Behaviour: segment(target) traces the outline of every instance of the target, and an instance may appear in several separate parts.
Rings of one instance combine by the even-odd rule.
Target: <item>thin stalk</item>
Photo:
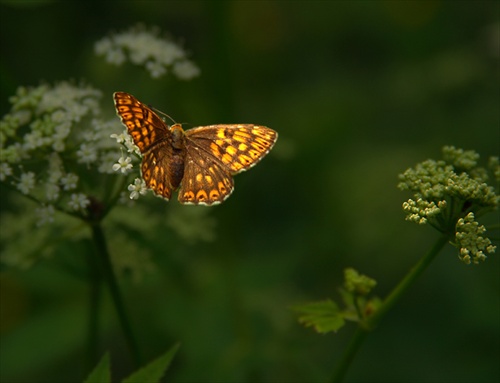
[[[331,381],[333,383],[342,381],[356,354],[363,343],[368,333],[367,331],[360,327],[358,327],[355,332],[348,346],[344,352],[341,358],[334,371]]]
[[[427,268],[446,244],[449,240],[449,236],[443,234],[438,239],[432,248],[428,252],[410,271],[399,284],[395,287],[382,304],[372,316],[368,317],[365,323],[366,328],[370,330],[374,329],[386,314],[390,311],[417,279]]]
[[[107,283],[109,288],[114,306],[124,335],[132,356],[137,367],[141,366],[141,360],[136,340],[132,330],[122,297],[113,269],[104,234],[100,225],[97,221],[91,224],[93,240],[96,246],[99,259],[102,266],[103,276]]]
[[[359,324],[359,326],[334,371],[331,381],[333,383],[337,383],[342,381],[356,354],[369,332],[376,328],[376,327],[384,317],[404,295],[407,291],[430,264],[448,241],[450,236],[442,235],[436,242],[426,255],[422,258],[418,262],[392,291],[374,314]]]
[[[88,332],[87,359],[85,371],[90,371],[98,363],[99,341],[99,311],[102,293],[102,281],[97,263],[95,257],[91,254],[88,255],[89,275],[90,280],[89,303]]]

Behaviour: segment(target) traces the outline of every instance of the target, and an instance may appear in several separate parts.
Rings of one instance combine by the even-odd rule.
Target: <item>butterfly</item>
[[[169,200],[173,192],[179,189],[178,199],[181,204],[205,205],[209,206],[219,204],[227,199],[234,189],[233,175],[249,169],[270,152],[278,137],[277,132],[264,126],[249,124],[221,124],[197,127],[184,131],[179,123],[168,126],[153,109],[142,103],[132,95],[124,92],[115,92],[113,96],[117,113],[142,155],[141,174],[147,187],[153,190],[155,194]]]

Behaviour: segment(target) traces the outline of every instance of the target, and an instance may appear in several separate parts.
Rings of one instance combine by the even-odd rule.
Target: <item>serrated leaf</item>
[[[110,364],[109,353],[105,353],[97,365],[89,375],[83,383],[111,383]]]
[[[133,373],[128,377],[123,380],[122,383],[159,383],[162,377],[166,371],[179,348],[181,344],[177,343],[167,352],[161,356],[154,360],[144,367]]]
[[[309,303],[302,305],[291,307],[293,309],[301,314],[298,319],[300,323],[308,327],[312,327],[319,333],[335,332],[342,327],[345,323],[343,316],[336,303],[330,300],[325,300],[325,301]]]

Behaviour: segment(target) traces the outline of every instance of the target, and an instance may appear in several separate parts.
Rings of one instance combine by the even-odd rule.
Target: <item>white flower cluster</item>
[[[109,136],[114,139],[115,139],[117,143],[122,145],[128,153],[133,153],[140,158],[141,154],[139,148],[134,143],[127,131],[126,130],[119,134],[114,133]],[[116,172],[120,172],[123,174],[129,174],[133,168],[133,157],[129,156],[124,156],[123,153],[116,163],[112,166],[112,170]],[[136,177],[133,184],[129,184],[128,189],[130,192],[130,199],[138,199],[140,195],[145,195],[148,190],[144,181],[142,178]]]
[[[96,168],[98,173],[113,173],[113,161],[119,155],[119,150],[109,138],[109,134],[119,126],[119,121],[115,118],[107,122],[99,119],[100,111],[99,103],[101,94],[98,90],[88,86],[63,82],[54,86],[44,85],[33,88],[20,87],[10,100],[12,104],[11,111],[3,117],[0,123],[0,181],[12,186],[28,197],[39,202],[42,207],[37,212],[41,224],[53,221],[54,210],[65,210],[82,214],[91,202],[84,190],[78,190],[81,177],[85,175],[85,170]]]
[[[472,263],[476,264],[486,259],[486,253],[494,253],[496,249],[496,246],[492,245],[490,239],[482,236],[486,231],[484,225],[480,225],[475,219],[474,213],[470,212],[466,217],[460,218],[456,226],[456,235],[455,233],[456,245],[460,248],[459,257],[464,263],[468,264]]]
[[[200,69],[191,61],[187,57],[186,51],[180,45],[165,37],[159,37],[159,28],[152,28],[149,30],[140,25],[119,33],[113,34],[98,41],[95,45],[95,51],[97,55],[104,56],[107,62],[116,65],[120,65],[128,60],[134,64],[142,66],[148,70],[152,78],[158,78],[166,74],[168,69],[178,78],[182,80],[190,80],[200,74]]]

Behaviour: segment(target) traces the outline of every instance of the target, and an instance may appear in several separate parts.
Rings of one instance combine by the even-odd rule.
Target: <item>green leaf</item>
[[[376,286],[377,282],[373,279],[365,275],[361,274],[356,270],[352,268],[346,268],[344,271],[344,280],[345,278],[344,286],[347,291],[357,295],[368,295],[372,289]]]
[[[302,305],[292,307],[292,309],[302,314],[298,318],[300,323],[308,327],[314,327],[315,331],[319,333],[335,332],[342,327],[345,323],[343,316],[336,303],[330,300],[325,300],[325,301],[309,303]]]
[[[109,353],[105,353],[97,365],[84,382],[85,383],[111,383],[110,366]]]
[[[122,383],[159,383],[161,378],[166,371],[170,364],[174,356],[180,347],[180,343],[177,343],[167,352],[150,363],[146,366],[140,369],[132,374],[128,377],[123,380]]]

